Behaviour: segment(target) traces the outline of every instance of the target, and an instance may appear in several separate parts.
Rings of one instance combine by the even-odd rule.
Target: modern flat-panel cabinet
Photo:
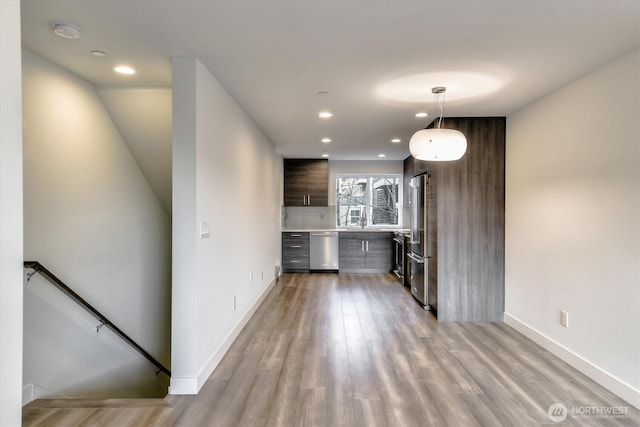
[[[365,247],[365,241],[360,233],[351,232],[345,233],[339,233],[339,259],[340,271],[345,272],[353,270],[361,270],[365,268],[365,259],[364,255]]]
[[[282,232],[282,262],[283,272],[309,272],[309,232]]]
[[[393,233],[389,232],[340,232],[339,237],[340,263],[340,271],[346,273],[388,273],[392,270],[393,264]]]
[[[328,206],[328,161],[325,159],[284,159],[284,206]]]

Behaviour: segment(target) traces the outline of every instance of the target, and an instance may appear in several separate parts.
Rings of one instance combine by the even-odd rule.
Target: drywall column
[[[241,107],[207,68],[196,58],[173,58],[173,210],[172,363],[171,394],[194,394],[201,388],[220,361],[263,298],[274,284],[274,265],[279,213],[279,200],[275,177],[277,159],[273,145]],[[202,224],[208,224],[208,232],[202,233]]]
[[[0,52],[2,52],[0,63],[0,90],[3,94],[0,98],[0,379],[0,426],[15,426],[21,424],[22,354],[23,307],[22,278],[23,267],[22,169],[21,41],[20,26],[20,0],[1,0],[0,5]]]
[[[194,58],[174,58],[173,63],[173,108],[173,145],[172,216],[173,220],[172,233],[172,371],[170,394],[196,394],[198,390],[193,378],[197,376],[197,346],[198,328],[196,304],[197,300],[196,253],[196,136],[196,63]]]

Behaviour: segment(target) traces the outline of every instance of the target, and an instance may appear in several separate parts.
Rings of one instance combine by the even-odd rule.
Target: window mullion
[[[373,224],[373,205],[372,201],[373,197],[373,181],[374,181],[372,176],[367,176],[367,199],[366,203],[367,215],[367,225]]]

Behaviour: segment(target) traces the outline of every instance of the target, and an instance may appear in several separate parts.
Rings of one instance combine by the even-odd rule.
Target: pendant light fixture
[[[436,161],[450,161],[460,159],[466,151],[467,145],[467,141],[464,135],[460,131],[441,128],[444,112],[444,99],[445,87],[434,87],[432,90],[440,109],[440,117],[436,120],[434,128],[420,130],[415,133],[410,140],[409,147],[411,153],[413,157],[419,160]]]

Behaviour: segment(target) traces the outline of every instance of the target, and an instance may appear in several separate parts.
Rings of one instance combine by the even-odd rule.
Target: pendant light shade
[[[433,87],[432,92],[436,97],[436,101],[440,108],[440,117],[435,123],[435,128],[426,129],[418,131],[413,135],[410,141],[409,148],[413,157],[419,160],[436,161],[451,161],[460,159],[466,153],[467,141],[465,137],[460,131],[441,128],[444,112],[444,99],[440,100],[440,94],[444,98],[445,87]]]
[[[465,136],[459,131],[451,129],[433,128],[418,131],[412,137],[409,144],[410,151],[413,157],[420,160],[437,161],[451,161],[459,159],[466,153],[467,143]]]

